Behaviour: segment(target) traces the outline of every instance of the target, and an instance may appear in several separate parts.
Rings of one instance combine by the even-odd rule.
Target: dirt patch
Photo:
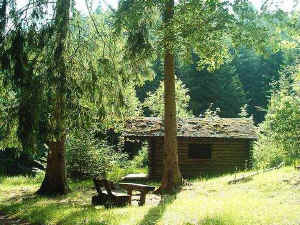
[[[287,183],[294,186],[300,186],[300,175],[296,175],[288,179],[283,179],[283,182]]]
[[[34,225],[32,224],[31,224],[23,220],[12,217],[4,214],[5,213],[0,212],[0,225]]]

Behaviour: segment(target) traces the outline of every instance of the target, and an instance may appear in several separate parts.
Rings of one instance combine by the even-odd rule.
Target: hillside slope
[[[155,224],[162,225],[192,225],[196,224],[203,225],[253,225],[262,224],[269,225],[273,224],[300,225],[300,172],[289,167],[255,176],[247,182],[229,185],[228,181],[235,177],[232,174],[213,178],[199,178],[191,180],[191,185],[185,187],[175,196],[166,197],[161,200],[158,196],[148,194],[145,206],[139,207],[135,204],[129,207],[108,209],[101,207],[94,207],[90,205],[91,197],[95,192],[90,181],[78,182],[70,182],[73,192],[64,197],[48,198],[43,198],[32,195],[38,188],[42,177],[32,178],[16,177],[10,178],[0,177],[0,211],[26,220],[32,223],[45,224],[95,224],[110,225],[117,224],[124,225],[128,224],[145,225]]]

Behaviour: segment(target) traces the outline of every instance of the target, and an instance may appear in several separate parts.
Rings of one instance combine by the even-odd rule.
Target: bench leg
[[[132,198],[132,190],[127,190],[128,195],[130,196],[129,199],[129,203],[131,206]]]
[[[143,206],[145,203],[146,196],[146,192],[142,192],[141,191],[140,198],[139,206]]]

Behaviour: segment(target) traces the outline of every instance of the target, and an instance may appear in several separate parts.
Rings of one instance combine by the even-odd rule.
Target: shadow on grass
[[[18,194],[12,197],[7,199],[7,201],[11,202],[11,201],[15,202],[26,201],[32,199],[37,198],[36,194],[32,193],[20,193],[22,194]]]
[[[156,224],[163,215],[168,205],[172,204],[176,199],[177,194],[173,194],[173,195],[162,196],[161,200],[157,206],[150,208],[146,215],[144,216],[142,220],[138,223],[136,224],[143,225],[151,225]]]
[[[103,214],[100,218],[94,215],[100,214],[99,213],[99,209],[97,209],[93,206],[88,206],[80,208],[76,211],[71,213],[63,218],[57,222],[57,225],[70,224],[75,224],[94,225],[111,225],[114,218],[110,218],[110,216],[104,215]],[[103,208],[103,211],[107,210]]]
[[[67,216],[75,211],[75,212],[79,211],[82,207],[78,206],[78,207],[73,206],[70,202],[65,201],[65,199],[58,199],[54,202],[48,202],[55,199],[53,198],[48,198],[37,196],[39,195],[24,195],[19,198],[11,199],[8,205],[4,204],[0,205],[0,210],[4,212],[5,214],[17,217],[31,222],[37,224],[46,224],[50,221],[54,219],[57,214],[62,214],[61,217]]]
[[[32,197],[32,194],[27,194],[29,195],[24,195],[11,198],[7,201],[10,204],[4,204],[0,205],[0,210],[10,215],[14,215],[21,211],[25,210],[25,208],[30,207],[35,204],[39,201],[39,198],[35,196],[36,197]]]
[[[30,223],[44,224],[48,223],[54,219],[59,219],[67,217],[71,218],[69,215],[75,214],[79,216],[78,212],[82,210],[82,212],[86,212],[87,202],[85,199],[89,199],[94,193],[93,186],[91,181],[74,182],[72,180],[71,185],[73,192],[67,195],[63,196],[47,196],[47,197],[38,195],[32,191],[22,190],[17,190],[11,189],[10,194],[11,196],[7,196],[8,198],[3,201],[0,201],[0,210],[7,215],[20,218],[32,222]],[[1,182],[6,178],[0,177]]]

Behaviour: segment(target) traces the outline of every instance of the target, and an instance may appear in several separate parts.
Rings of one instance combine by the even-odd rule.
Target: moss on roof
[[[180,119],[177,120],[177,137],[203,137],[226,138],[253,139],[257,139],[256,132],[256,128],[254,125],[252,120],[247,118],[212,118],[202,118]],[[143,137],[164,136],[164,125],[163,121],[159,118],[153,117],[139,117],[127,121],[125,127],[125,136],[130,137]]]

